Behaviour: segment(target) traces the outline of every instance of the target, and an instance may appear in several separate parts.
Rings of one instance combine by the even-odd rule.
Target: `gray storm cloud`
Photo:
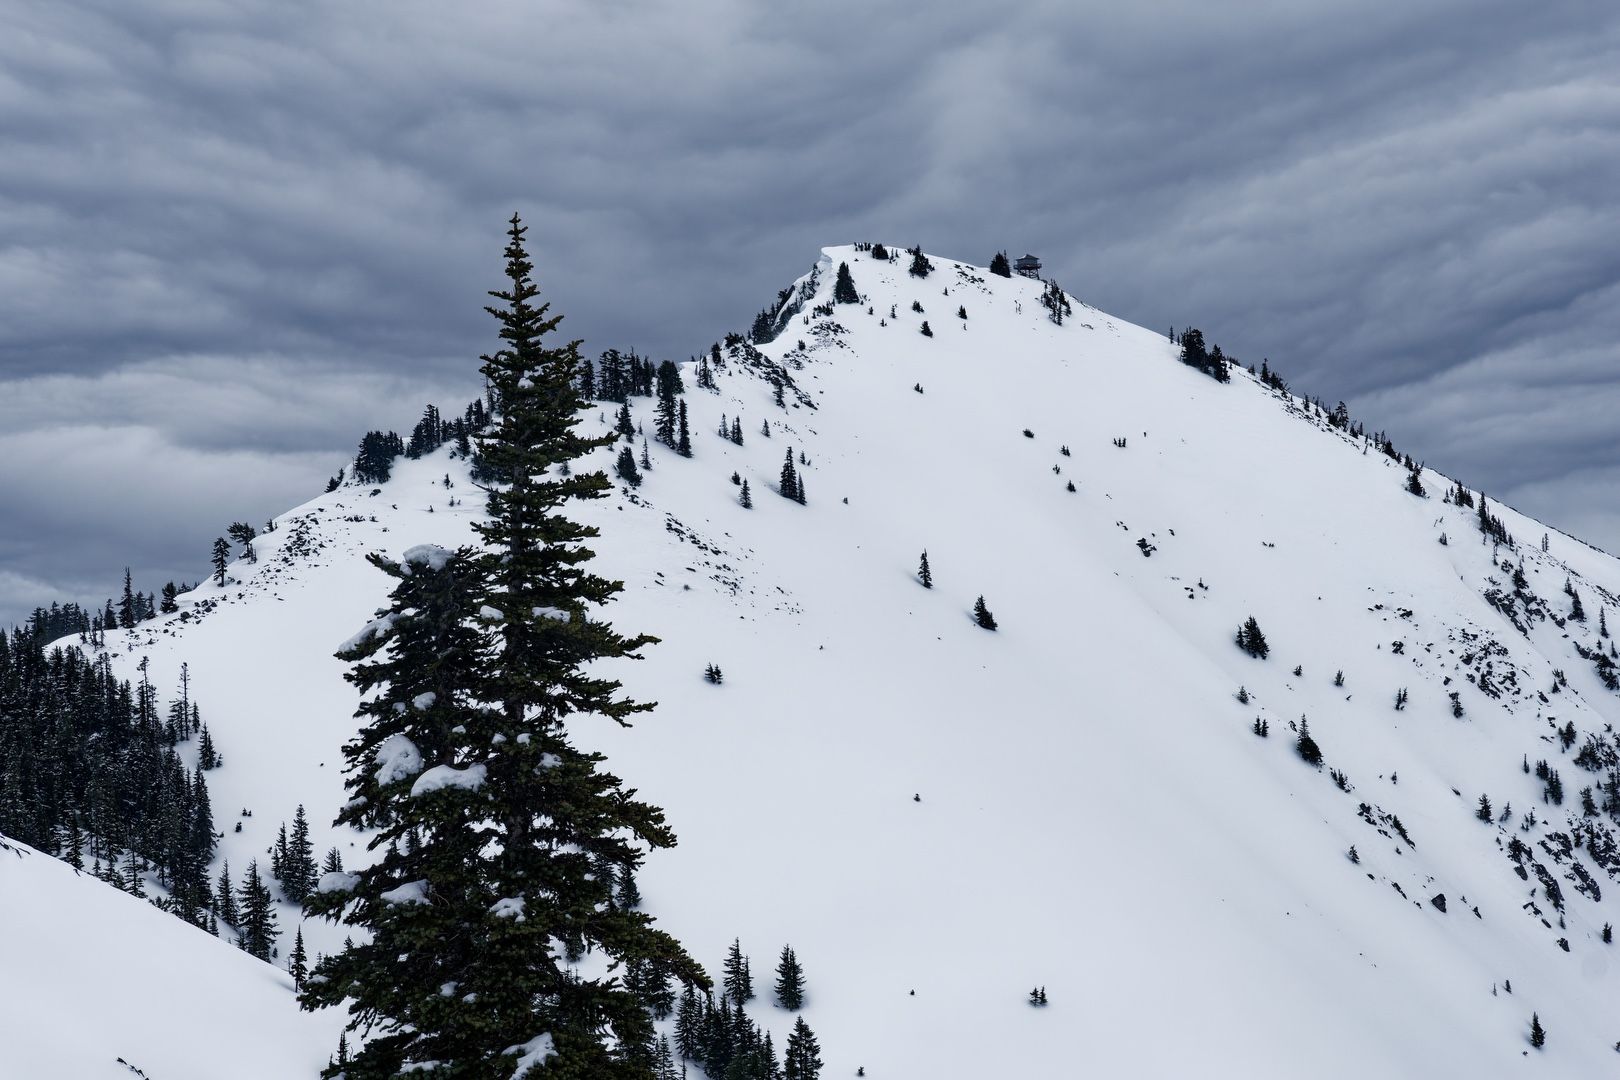
[[[14,1],[0,21],[0,483],[0,623],[43,601],[105,597],[127,563],[145,587],[200,575],[209,541],[230,518],[260,520],[315,493],[368,427],[406,427],[427,400],[456,408],[477,390],[476,357],[493,340],[480,304],[497,279],[501,223],[517,208],[532,225],[542,288],[589,350],[615,344],[680,359],[741,326],[826,243],[878,237],[982,262],[999,248],[1035,249],[1071,293],[1145,326],[1194,325],[1245,361],[1267,357],[1300,388],[1351,407],[1417,457],[1606,547],[1620,549],[1619,329],[1615,175],[1620,175],[1620,10],[1590,2],[1297,3],[928,5],[592,2],[124,3]]]

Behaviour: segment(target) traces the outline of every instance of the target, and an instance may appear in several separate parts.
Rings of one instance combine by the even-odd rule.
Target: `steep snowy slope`
[[[794,289],[774,343],[725,345],[710,392],[685,368],[695,454],[689,461],[657,446],[643,486],[581,511],[602,528],[599,568],[628,586],[609,614],[621,629],[657,633],[664,642],[613,673],[660,708],[630,731],[582,724],[622,777],[668,811],[682,845],[649,861],[641,881],[647,907],[713,969],[738,936],[762,985],[782,944],[791,942],[809,974],[807,1009],[831,1076],[1183,1075],[1498,1075],[1526,1066],[1569,1077],[1614,1067],[1618,981],[1600,932],[1615,905],[1603,783],[1614,769],[1620,700],[1577,649],[1608,651],[1620,570],[1612,559],[1545,528],[1493,504],[1518,547],[1491,545],[1433,471],[1424,500],[1405,491],[1406,469],[1238,371],[1226,385],[1178,363],[1166,338],[1082,306],[1055,326],[1039,302],[1043,284],[942,260],[925,280],[853,248],[832,248]],[[461,463],[441,449],[376,487],[348,485],[283,516],[225,588],[203,585],[175,617],[108,639],[125,671],[146,655],[154,682],[171,687],[183,662],[227,763],[209,776],[231,866],[260,857],[300,802],[316,824],[315,846],[362,860],[365,839],[325,827],[342,799],[340,754],[356,700],[331,652],[383,603],[388,581],[359,558],[365,551],[468,542],[480,501]],[[809,494],[803,507],[773,490],[790,448]],[[1292,726],[1305,716],[1327,762],[1319,771],[1296,756]],[[1250,615],[1270,639],[1269,659],[1250,658],[1232,640]],[[862,304],[829,306],[838,262],[849,262]],[[307,1058],[325,1060],[334,1026],[328,1016],[306,1022]],[[1545,803],[1537,760],[1560,772],[1564,804]],[[750,1009],[782,1039],[793,1017],[759,1000]],[[311,950],[333,948],[342,931],[305,923]],[[991,634],[968,617],[981,593],[1001,626]],[[1567,621],[1566,575],[1586,605],[1586,623]],[[1533,1010],[1550,1033],[1539,1053],[1525,1043]],[[722,417],[741,417],[741,447],[714,434]],[[1511,818],[1486,824],[1474,815],[1481,793]],[[926,547],[936,587],[925,591],[913,574]],[[755,508],[739,506],[732,471],[749,481]],[[1034,985],[1047,987],[1047,1009],[1025,1003]],[[1591,784],[1597,814],[1583,814],[1580,789]],[[652,433],[651,399],[631,406]],[[284,952],[297,916],[283,909]]]
[[[157,1080],[211,1080],[218,1077],[271,1080],[314,1075],[330,1054],[315,1036],[336,1039],[337,1023],[298,1015],[287,976],[167,914],[25,846],[0,838],[0,1074],[16,1080],[61,1077],[77,1080],[127,1080],[144,1075]]]

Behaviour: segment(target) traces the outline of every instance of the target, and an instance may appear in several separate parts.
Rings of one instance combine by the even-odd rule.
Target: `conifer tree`
[[[688,418],[688,412],[686,403],[683,397],[678,404],[677,433],[676,451],[679,455],[688,458],[692,457],[692,448]]]
[[[783,1008],[794,1011],[802,1008],[804,992],[804,976],[802,968],[791,946],[783,945],[776,971],[777,977],[774,989],[777,1002]]]
[[[1236,639],[1237,645],[1251,656],[1263,659],[1269,656],[1269,646],[1255,618],[1251,615],[1239,628]]]
[[[238,925],[240,918],[235,896],[235,887],[231,878],[228,859],[222,865],[214,903],[217,916],[224,923],[234,927]]]
[[[921,554],[917,575],[922,585],[926,588],[932,588],[933,583],[929,561],[926,549]]]
[[[340,875],[343,871],[343,864],[340,851],[335,846],[329,849],[323,861],[321,869],[322,875],[336,873]]]
[[[132,590],[132,580],[130,568],[126,567],[124,572],[123,589],[118,609],[118,624],[120,628],[128,629],[134,627],[138,621],[135,603],[135,597]]]
[[[255,860],[250,863],[238,895],[240,906],[240,920],[238,946],[258,959],[269,962],[278,936],[277,917],[271,893],[262,880]]]
[[[295,990],[301,990],[303,982],[308,973],[307,965],[308,958],[304,943],[300,926],[296,931],[294,947],[290,954],[288,971],[294,980]]]
[[[1300,723],[1296,747],[1297,752],[1302,759],[1313,766],[1320,766],[1323,761],[1321,750],[1309,732],[1308,721],[1302,715]]]
[[[984,597],[980,595],[977,599],[973,611],[973,616],[977,624],[982,628],[993,631],[997,629],[997,623],[985,603]]]
[[[935,267],[922,251],[920,245],[910,250],[912,258],[908,271],[913,277],[925,278]]]
[[[744,479],[741,484],[741,488],[739,496],[739,502],[742,507],[746,509],[752,509],[753,505],[748,481]]]
[[[615,468],[616,474],[633,488],[639,487],[642,479],[641,475],[637,468],[635,458],[629,445],[621,448],[617,458]]]
[[[741,953],[740,940],[735,938],[723,966],[725,988],[733,1003],[739,1006],[755,997],[746,957]]]
[[[178,609],[177,601],[178,591],[174,582],[168,582],[163,586],[159,608],[160,613],[166,614],[175,613]]]
[[[218,585],[223,587],[225,583],[225,571],[229,561],[230,545],[224,537],[218,537],[214,542],[212,550],[212,558],[213,574]]]
[[[844,304],[854,304],[859,302],[859,295],[857,291],[847,262],[840,262],[837,273],[833,296],[835,303]]]
[[[989,268],[990,273],[1007,278],[1012,276],[1009,260],[1005,252],[1001,250],[992,258]]]
[[[799,477],[793,459],[793,449],[789,447],[786,453],[779,480],[779,490],[781,495],[786,498],[802,502]]]
[[[604,473],[562,467],[613,440],[579,434],[578,343],[552,347],[543,340],[561,320],[536,300],[521,222],[513,215],[506,248],[508,289],[492,293],[503,347],[482,360],[498,414],[477,440],[488,479],[488,520],[478,526],[484,552],[419,550],[408,571],[377,556],[373,561],[398,580],[390,612],[348,651],[366,725],[345,750],[351,795],[338,821],[378,830],[372,846],[387,845],[381,862],[351,877],[324,879],[310,906],[369,929],[371,940],[321,962],[302,995],[307,1007],[351,1002],[351,1025],[372,1031],[348,1077],[393,1076],[409,1065],[433,1061],[454,1076],[510,1078],[516,1051],[545,1049],[544,1074],[560,1077],[646,1080],[654,1031],[648,1009],[616,974],[635,965],[642,974],[707,988],[709,979],[673,938],[653,927],[652,916],[613,904],[613,882],[594,873],[595,859],[635,868],[646,850],[674,846],[664,815],[603,769],[604,756],[575,748],[569,725],[598,718],[624,724],[653,706],[625,699],[595,661],[635,657],[651,636],[623,636],[593,614],[624,588],[585,569],[595,529],[570,520],[563,511],[574,500],[603,498],[612,487]],[[567,954],[600,953],[610,961],[604,973],[585,976],[553,947]]]
[[[814,1034],[801,1016],[797,1018],[787,1043],[784,1064],[784,1080],[818,1080],[823,1063],[819,1055],[819,1044]]]
[[[206,724],[203,724],[199,744],[199,755],[198,766],[200,770],[209,770],[219,767],[220,759]]]
[[[1533,1013],[1530,1034],[1530,1044],[1538,1050],[1544,1046],[1546,1039],[1546,1034],[1544,1029],[1540,1023],[1538,1014]]]

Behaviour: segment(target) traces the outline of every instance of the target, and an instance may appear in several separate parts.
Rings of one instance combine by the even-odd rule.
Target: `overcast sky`
[[[1245,361],[1267,357],[1298,387],[1351,409],[1419,458],[1611,551],[1620,548],[1620,6],[1609,0],[1352,2],[934,3],[551,2],[6,0],[0,14],[0,625],[51,599],[94,602],[115,592],[126,564],[144,589],[205,574],[210,541],[233,519],[261,522],[318,492],[368,427],[408,428],[428,400],[456,409],[477,391],[476,356],[494,341],[481,294],[499,284],[501,227],[514,209],[527,218],[541,286],[590,352],[612,345],[681,360],[750,318],[830,244],[877,238],[983,264],[997,250],[1034,251],[1071,294],[1147,327],[1192,325]]]

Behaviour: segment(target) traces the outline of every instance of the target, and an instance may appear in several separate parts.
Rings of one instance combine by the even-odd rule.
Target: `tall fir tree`
[[[541,1076],[643,1080],[651,1074],[653,1030],[648,1008],[615,972],[628,969],[707,988],[705,973],[647,914],[613,904],[613,880],[594,873],[595,859],[636,867],[647,850],[675,845],[661,809],[641,801],[603,766],[604,756],[574,747],[569,723],[594,717],[624,724],[653,706],[626,699],[594,662],[636,656],[651,636],[624,637],[594,614],[623,587],[587,571],[593,529],[563,513],[572,501],[601,498],[612,488],[604,473],[564,467],[614,438],[579,434],[578,342],[550,348],[543,340],[561,321],[538,304],[520,220],[513,215],[506,250],[508,286],[487,309],[499,322],[502,348],[482,360],[498,413],[477,441],[487,480],[488,520],[478,527],[486,551],[434,555],[401,573],[388,626],[379,625],[357,645],[353,679],[370,700],[360,706],[368,725],[347,749],[351,793],[372,796],[339,816],[380,830],[374,843],[390,844],[382,863],[351,878],[325,879],[313,902],[371,931],[372,941],[322,963],[303,994],[310,1007],[353,1000],[351,1026],[369,1026],[373,1034],[346,1071],[349,1078],[392,1076],[407,1065],[434,1060],[457,1077],[511,1078],[514,1050],[525,1048],[542,1059]],[[390,734],[407,738],[425,769],[417,776],[402,742],[389,744],[403,774],[382,787],[376,754]],[[609,958],[606,971],[586,977],[568,962],[590,949]],[[408,851],[392,844],[409,832],[417,841]],[[401,950],[412,955],[408,968],[395,962]]]
[[[238,893],[240,916],[238,946],[260,960],[269,962],[275,950],[278,934],[276,913],[272,896],[262,879],[256,861],[251,861]]]
[[[777,1002],[780,1006],[791,1011],[796,1011],[803,1006],[804,996],[804,975],[803,970],[791,946],[784,945],[776,969],[777,976],[774,990]]]
[[[818,1080],[823,1063],[820,1057],[819,1044],[813,1032],[801,1016],[797,1018],[787,1041],[784,1064],[784,1080]]]
[[[213,544],[211,558],[215,582],[220,586],[224,586],[226,578],[226,568],[229,562],[230,544],[224,537],[217,537]]]
[[[927,553],[925,549],[921,554],[917,575],[920,582],[926,588],[932,589],[933,582],[930,565]]]

